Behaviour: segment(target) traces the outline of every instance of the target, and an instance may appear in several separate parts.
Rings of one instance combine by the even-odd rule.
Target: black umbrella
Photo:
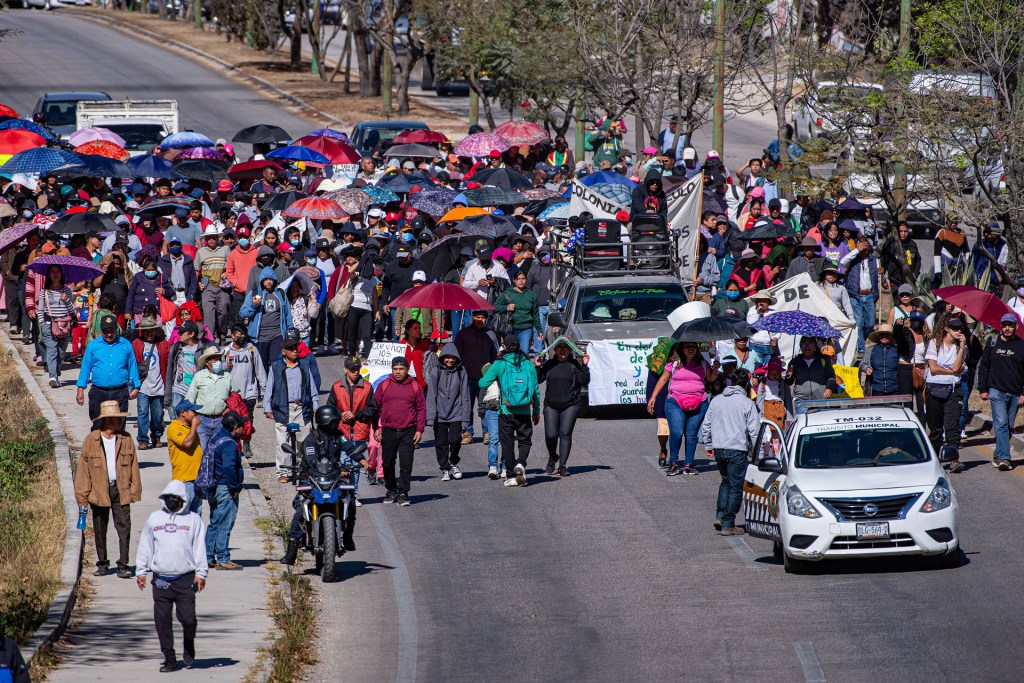
[[[62,173],[70,177],[131,178],[135,176],[131,169],[121,161],[98,155],[79,154],[80,163],[65,164],[50,173],[54,174]]]
[[[458,263],[460,255],[462,249],[468,247],[472,249],[478,239],[482,238],[478,235],[458,234],[456,235],[449,235],[433,243],[420,254],[420,259],[426,268],[429,281],[441,281],[454,265]]]
[[[172,162],[162,157],[148,154],[131,158],[125,164],[132,172],[132,177],[145,177],[161,179],[169,179],[174,177],[171,171]]]
[[[728,215],[728,206],[725,200],[724,196],[712,189],[704,189],[702,199],[702,210],[707,211],[714,211],[719,214],[724,215]]]
[[[92,230],[103,232],[117,231],[118,227],[108,215],[99,213],[86,212],[65,215],[59,218],[46,228],[60,235],[84,234]]]
[[[454,230],[465,235],[470,235],[476,237],[486,237],[498,239],[519,233],[519,223],[513,218],[503,215],[484,214],[465,218],[454,226]]]
[[[673,332],[672,337],[678,341],[693,342],[711,342],[737,339],[750,336],[750,329],[746,322],[738,318],[727,316],[713,316],[696,319],[682,324]]]
[[[190,159],[174,163],[171,169],[174,174],[186,178],[213,183],[223,179],[227,178],[227,162],[222,163],[211,159]]]
[[[387,189],[397,194],[408,193],[413,185],[417,185],[424,189],[433,186],[432,180],[426,176],[414,173],[410,174],[399,173],[381,178],[375,186]]]
[[[529,189],[533,187],[531,180],[524,175],[513,170],[505,168],[491,168],[476,173],[472,176],[472,180],[482,185],[489,185],[507,189],[522,190]]]
[[[770,240],[779,239],[789,237],[797,237],[796,233],[786,225],[768,220],[768,221],[761,220],[750,229],[740,235],[739,239],[745,241]]]
[[[284,129],[276,125],[262,124],[257,124],[239,130],[232,138],[232,142],[250,143],[257,144],[262,143],[266,144],[284,142],[289,142],[292,138]]]
[[[274,211],[283,211],[300,199],[306,198],[311,196],[305,193],[296,191],[288,191],[276,194],[264,204],[261,208],[265,210]]]
[[[538,216],[546,209],[557,204],[568,203],[569,200],[561,197],[550,197],[542,200],[532,202],[524,207],[523,214],[530,216]]]

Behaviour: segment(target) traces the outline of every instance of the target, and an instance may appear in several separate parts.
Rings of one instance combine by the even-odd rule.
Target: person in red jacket
[[[340,430],[344,437],[355,442],[368,444],[373,421],[377,414],[378,410],[372,387],[368,381],[360,375],[361,363],[358,356],[350,356],[345,359],[343,377],[333,384],[328,401],[336,406],[341,415]],[[358,497],[359,473],[354,470],[353,477],[357,507],[361,507]],[[368,477],[371,484],[377,484],[376,472],[368,472]]]
[[[395,357],[392,361],[392,375],[380,382],[373,395],[379,408],[379,416],[373,420],[377,439],[381,443],[385,484],[387,491],[383,502],[406,506],[410,504],[408,498],[415,448],[419,443],[426,426],[426,406],[423,391],[418,382],[409,376],[409,361],[402,357]],[[395,473],[396,457],[400,466],[400,479],[396,484]]]
[[[137,403],[138,449],[142,450],[164,446],[161,440],[164,433],[164,424],[163,420],[165,388],[164,379],[167,375],[167,370],[170,345],[166,339],[162,327],[154,317],[142,317],[139,329],[139,335],[132,344],[142,383],[136,399]]]

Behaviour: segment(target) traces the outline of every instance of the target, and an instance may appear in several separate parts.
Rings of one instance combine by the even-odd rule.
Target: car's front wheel
[[[783,552],[783,562],[785,572],[789,574],[804,574],[808,572],[811,563],[807,561],[794,558]]]

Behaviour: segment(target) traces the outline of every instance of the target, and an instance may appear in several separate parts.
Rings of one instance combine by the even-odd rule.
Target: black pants
[[[435,427],[435,448],[438,465],[442,472],[449,470],[453,465],[457,465],[461,459],[459,455],[461,448],[461,422],[436,422]]]
[[[281,346],[283,338],[279,336],[268,342],[255,342],[256,349],[260,356],[264,366],[268,373],[272,362],[281,356]]]
[[[897,368],[897,373],[898,393],[902,395],[913,395],[913,365],[908,363],[900,363]]]
[[[228,320],[229,326],[228,333],[230,336],[230,326],[240,321],[241,321],[240,310],[244,302],[246,295],[244,292],[239,292],[232,290],[231,295],[231,299],[228,306]]]
[[[581,404],[575,404],[559,410],[549,406],[544,406],[545,439],[549,457],[553,461],[557,458],[560,467],[566,467],[567,461],[572,445],[572,436],[576,421],[581,409]]]
[[[382,428],[381,442],[384,478],[387,491],[409,494],[414,457],[415,444],[413,440],[416,431],[415,426],[403,429]],[[399,480],[396,485],[395,472],[396,458],[399,463],[400,473]]]
[[[131,527],[130,506],[126,504],[120,504],[119,494],[116,483],[109,483],[109,494],[112,505],[110,507],[91,505],[93,516],[94,535],[97,557],[97,567],[104,568],[109,567],[109,562],[107,548],[107,538],[110,516],[113,512],[114,523],[119,543],[119,557],[116,564],[119,569],[129,567],[129,546],[131,535]]]
[[[532,444],[532,438],[533,428],[531,415],[509,415],[501,414],[498,419],[499,423],[499,439],[502,451],[502,459],[511,477],[512,471],[517,464],[522,464],[525,468]],[[516,457],[514,440],[518,440],[519,452],[518,460]]]
[[[929,439],[934,450],[938,453],[943,445],[951,445],[959,448],[961,440],[960,435],[959,421],[962,409],[962,391],[959,385],[954,385],[950,397],[941,400],[935,397],[931,391],[926,390],[926,409],[927,425],[929,429]]]
[[[371,344],[374,318],[372,311],[358,308],[350,308],[346,316],[346,329],[347,349],[349,354],[360,353],[365,356],[369,354]]]
[[[195,605],[195,592],[192,586],[195,579],[195,573],[191,572],[168,582],[153,575],[154,620],[161,650],[166,662],[177,661],[174,646],[172,614],[172,605],[176,613],[176,616],[183,629],[185,652],[194,655],[195,651],[194,643],[197,627],[197,619]],[[165,583],[167,588],[161,588]]]
[[[316,346],[325,345],[329,345],[334,343],[334,316],[328,311],[327,302],[325,302],[320,311],[318,317],[312,321],[311,343]]]
[[[128,407],[130,390],[127,384],[117,388],[104,388],[95,386],[91,386],[88,393],[88,398],[89,416],[93,423],[94,430],[99,428],[99,424],[98,417],[100,413],[100,404],[105,401],[118,401],[120,412],[128,412]]]

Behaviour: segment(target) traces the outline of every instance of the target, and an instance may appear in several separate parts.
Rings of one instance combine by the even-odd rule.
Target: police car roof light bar
[[[894,407],[904,407],[913,405],[913,395],[894,395],[878,397],[852,398],[795,401],[794,410],[796,415],[825,410],[849,409],[864,408],[879,405],[884,405]]]

